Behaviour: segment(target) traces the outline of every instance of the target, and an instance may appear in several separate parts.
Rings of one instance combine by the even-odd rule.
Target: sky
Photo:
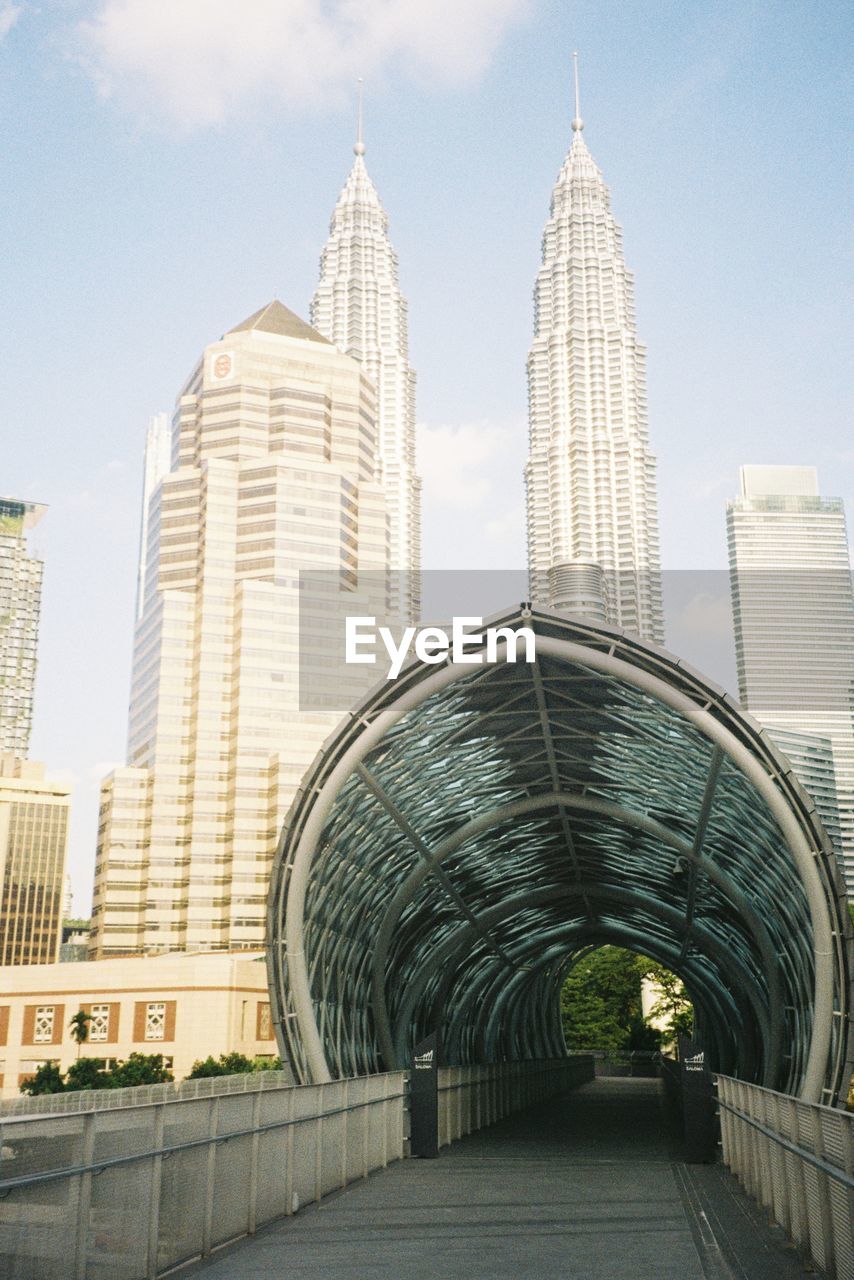
[[[32,755],[73,785],[71,868],[77,911],[89,910],[99,780],[124,758],[144,436],[149,415],[170,406],[205,346],[275,296],[306,317],[332,208],[352,161],[356,78],[365,78],[366,162],[389,215],[409,309],[411,358],[418,375],[419,466],[424,479],[424,564],[429,569],[518,569],[525,566],[522,471],[526,450],[526,352],[532,336],[532,292],[552,185],[570,141],[572,50],[579,50],[585,140],[606,177],[636,283],[638,329],[648,348],[649,423],[656,455],[664,569],[709,574],[681,582],[668,643],[698,665],[727,631],[724,510],[743,462],[814,463],[824,494],[843,497],[854,513],[852,298],[852,9],[844,0],[715,0],[359,0],[172,0],[168,7],[145,0],[0,0],[0,257],[2,493],[49,505],[32,542],[46,561]]]

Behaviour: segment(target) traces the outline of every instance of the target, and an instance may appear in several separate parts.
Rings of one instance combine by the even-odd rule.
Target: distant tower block
[[[17,758],[25,758],[28,753],[32,722],[43,570],[43,563],[28,547],[27,534],[44,516],[45,506],[12,498],[0,498],[0,754],[8,753]]]
[[[54,963],[58,959],[61,936],[70,801],[68,785],[46,780],[43,764],[0,753],[0,966]]]
[[[622,233],[611,212],[609,191],[583,140],[576,58],[574,138],[554,188],[535,289],[535,333],[528,359],[529,415],[529,455],[526,471],[528,555],[531,599],[562,609],[603,618],[655,642],[664,640],[654,458],[648,442],[644,348],[636,334],[633,278],[623,260]]]
[[[849,895],[854,895],[854,594],[843,500],[820,495],[816,468],[807,466],[742,466],[739,496],[727,503],[727,533],[740,700],[782,748],[811,795],[840,856]]]

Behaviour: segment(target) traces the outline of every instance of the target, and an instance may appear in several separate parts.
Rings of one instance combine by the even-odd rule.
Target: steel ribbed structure
[[[309,770],[287,820],[274,867],[268,911],[269,972],[280,1045],[304,1081],[368,1073],[406,1064],[413,1044],[438,1026],[450,1063],[552,1057],[565,1051],[559,1015],[559,989],[576,956],[594,944],[613,943],[650,955],[680,973],[689,988],[714,1068],[816,1101],[836,1099],[849,1052],[850,928],[835,857],[810,800],[769,738],[731,699],[668,653],[619,630],[523,606],[489,621],[491,626],[532,626],[537,636],[537,663],[437,667],[411,661],[397,681],[383,681],[342,721]]]

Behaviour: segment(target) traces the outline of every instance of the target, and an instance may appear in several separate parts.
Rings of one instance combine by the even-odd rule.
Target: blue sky
[[[330,213],[351,162],[355,77],[366,77],[367,162],[389,214],[410,311],[411,356],[417,370],[426,567],[514,568],[524,564],[521,469],[525,458],[525,358],[532,327],[531,295],[550,190],[569,142],[571,50],[580,50],[585,137],[608,182],[636,284],[639,332],[648,345],[650,431],[657,458],[665,567],[708,570],[725,565],[724,506],[742,461],[815,463],[824,493],[841,495],[854,513],[852,414],[852,11],[846,2],[731,3],[499,0],[247,0],[238,7],[223,0],[57,0],[50,5],[0,0],[0,75],[3,358],[0,363],[4,493],[49,504],[35,541],[47,561],[33,754],[76,783],[72,866],[79,907],[88,905],[99,779],[124,753],[142,447],[148,415],[170,405],[204,346],[275,295],[306,316]]]

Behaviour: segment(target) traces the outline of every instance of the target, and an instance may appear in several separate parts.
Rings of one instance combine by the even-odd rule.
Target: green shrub
[[[132,1051],[128,1059],[117,1064],[109,1074],[110,1081],[107,1087],[127,1087],[170,1082],[174,1080],[173,1074],[164,1065],[163,1055],[157,1054],[147,1055]]]
[[[35,1096],[60,1093],[65,1087],[62,1074],[57,1063],[52,1060],[41,1064],[33,1075],[24,1080],[20,1086],[20,1092],[25,1095]]]
[[[64,1088],[68,1091],[99,1089],[111,1087],[111,1073],[104,1070],[104,1059],[89,1057],[82,1057],[71,1065],[66,1074]]]
[[[261,1056],[250,1059],[238,1052],[222,1054],[216,1060],[210,1055],[205,1059],[195,1061],[187,1079],[205,1078],[270,1070],[279,1070],[283,1067],[280,1058],[268,1058]]]

